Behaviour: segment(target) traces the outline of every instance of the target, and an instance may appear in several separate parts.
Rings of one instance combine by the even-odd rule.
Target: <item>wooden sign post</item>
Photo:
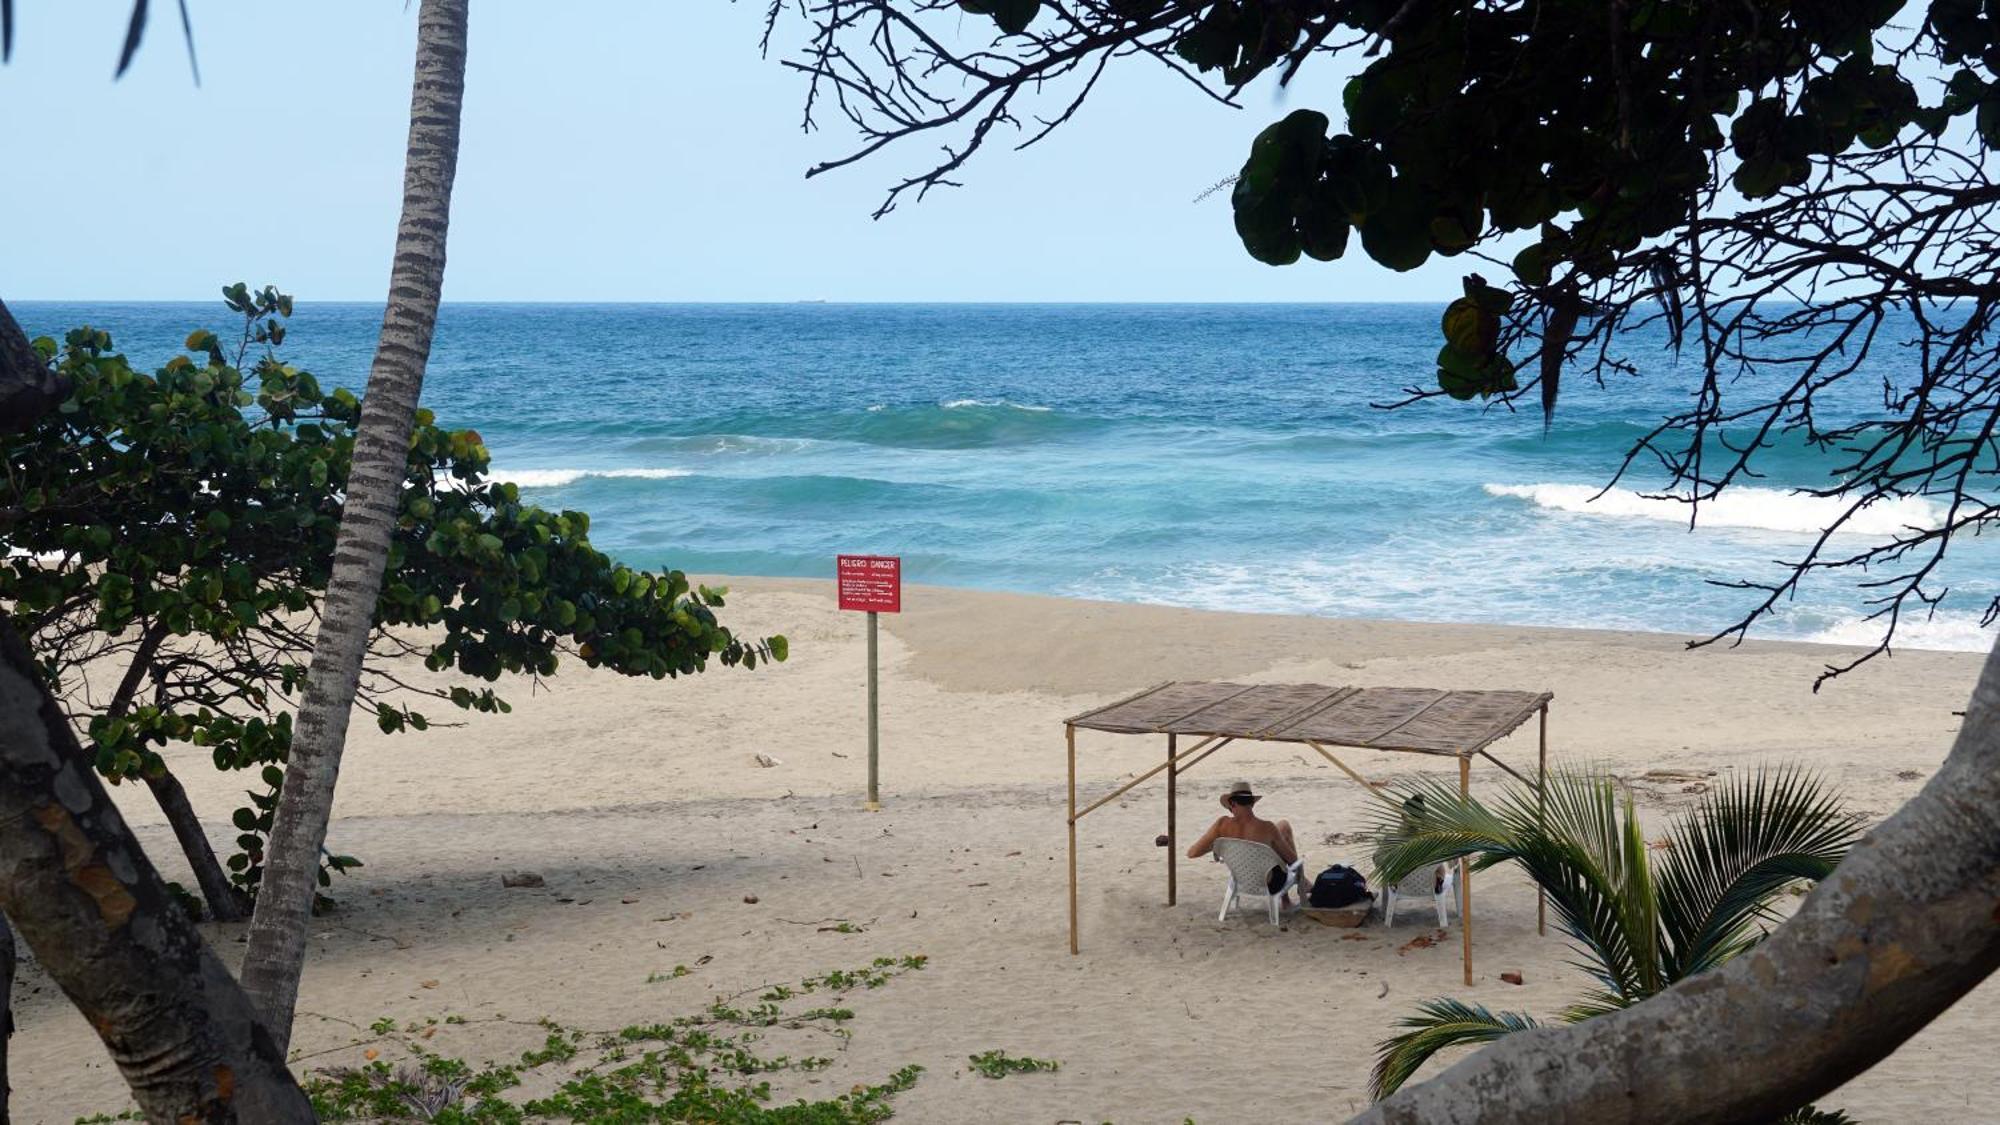
[[[900,612],[901,559],[893,556],[841,555],[837,557],[836,583],[839,609],[867,612],[867,719],[868,743],[867,808],[871,811],[879,810],[878,767],[879,747],[878,724],[878,676],[877,615],[881,612]]]

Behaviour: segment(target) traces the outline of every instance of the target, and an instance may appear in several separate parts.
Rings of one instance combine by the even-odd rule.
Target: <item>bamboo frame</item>
[[[1178,768],[1175,764],[1177,736],[1169,732],[1167,739],[1167,855],[1167,883],[1168,887],[1167,904],[1171,906],[1177,904],[1177,860],[1176,797]]]
[[[1538,771],[1537,804],[1538,824],[1545,826],[1548,731],[1548,706],[1545,702],[1540,710],[1538,737]],[[1538,887],[1537,916],[1537,936],[1546,936],[1546,912],[1547,898],[1546,891]]]
[[[1377,796],[1383,795],[1382,789],[1354,770],[1319,743],[1309,741],[1304,744],[1315,750],[1355,781]]]
[[[1081,810],[1072,812],[1071,819],[1076,820],[1101,807],[1176,763],[1170,758],[1166,761],[1153,767]],[[1190,754],[1216,743],[1209,752],[1235,739],[1214,736],[1199,743],[1189,751]],[[1208,755],[1204,752],[1197,757],[1196,762]],[[1073,738],[1074,727],[1069,727]]]
[[[1169,681],[1066,720],[1070,952],[1080,953],[1077,821],[1163,772],[1167,774],[1167,904],[1178,902],[1178,783],[1182,774],[1238,739],[1308,745],[1345,775],[1379,797],[1386,792],[1335,755],[1324,741],[1282,734],[1299,719],[1340,704],[1360,689],[1340,688],[1273,723],[1267,722],[1250,733],[1166,729],[1251,691],[1246,687],[1152,727],[1149,732],[1167,734],[1165,759],[1079,810],[1076,789],[1076,729],[1080,725],[1119,734],[1149,734],[1148,728],[1118,724],[1093,725],[1087,720],[1177,684]],[[1497,727],[1505,728],[1451,751],[1407,745],[1357,745],[1358,749],[1424,753],[1457,758],[1461,796],[1469,797],[1472,756],[1484,757],[1513,777],[1537,789],[1538,815],[1545,815],[1547,767],[1549,694],[1544,693],[1536,704],[1516,712],[1503,712]],[[1536,782],[1532,782],[1487,750],[1490,745],[1523,723],[1531,714],[1539,717]],[[1473,984],[1471,868],[1468,859],[1458,861],[1463,978],[1466,985]],[[1546,934],[1546,895],[1538,892],[1537,933]],[[1398,722],[1392,730],[1408,724],[1438,702],[1435,698]],[[1201,740],[1183,750],[1178,744],[1179,733],[1197,734]]]
[[[1461,902],[1461,921],[1464,982],[1469,987],[1473,982],[1472,953],[1472,895],[1469,860],[1462,856],[1459,860],[1459,882]],[[1469,797],[1470,770],[1471,760],[1469,756],[1459,758],[1460,792],[1462,798]]]
[[[1074,725],[1066,724],[1068,759],[1068,826],[1069,862],[1068,866],[1069,890],[1070,953],[1075,956],[1079,951],[1077,851],[1076,846],[1076,753]]]

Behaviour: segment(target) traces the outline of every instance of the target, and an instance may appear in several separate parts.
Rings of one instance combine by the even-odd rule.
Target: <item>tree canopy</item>
[[[1408,399],[1448,396],[1510,408],[1530,394],[1552,416],[1565,378],[1635,376],[1662,342],[1698,360],[1687,406],[1635,442],[1618,474],[1695,505],[1762,473],[1760,454],[1782,440],[1825,450],[1831,467],[1813,493],[1838,500],[1836,518],[1778,579],[1738,583],[1757,592],[1752,610],[1710,640],[1742,635],[1802,583],[1830,570],[1852,575],[1889,643],[1899,619],[1933,611],[1950,591],[1939,567],[1953,541],[2000,518],[1993,496],[2000,367],[1992,344],[2000,262],[1990,150],[2000,139],[2000,7],[1988,0],[1441,0],[806,0],[809,39],[788,65],[808,75],[807,127],[837,112],[862,140],[852,152],[808,170],[820,175],[916,137],[940,140],[944,156],[893,184],[876,215],[955,180],[978,149],[1013,130],[1031,145],[1076,116],[1115,62],[1146,58],[1228,104],[1261,76],[1287,84],[1303,68],[1342,52],[1366,65],[1344,85],[1340,105],[1296,109],[1255,135],[1230,193],[1235,228],[1248,254],[1274,266],[1360,254],[1389,269],[1410,270],[1439,255],[1481,260],[1444,316],[1435,374]],[[1923,497],[1940,515],[1855,549],[1836,538],[1864,508],[1905,497]],[[1877,352],[1894,352],[1892,371],[1866,365]]]
[[[257,769],[263,789],[235,814],[240,850],[229,862],[238,885],[254,888],[301,685],[331,562],[360,403],[280,358],[291,298],[237,284],[224,297],[243,325],[227,340],[201,329],[154,375],[135,370],[103,330],[84,327],[35,344],[75,389],[58,410],[6,442],[8,475],[0,485],[0,523],[15,553],[0,568],[0,594],[73,720],[87,730],[96,769],[111,781],[157,778],[169,770],[163,751],[175,743],[199,746],[221,770]],[[491,685],[506,675],[548,677],[565,655],[624,674],[665,678],[702,671],[710,660],[749,667],[787,655],[783,636],[746,642],[717,620],[724,592],[695,586],[679,571],[648,572],[619,565],[589,545],[587,514],[524,505],[515,485],[488,477],[489,454],[475,431],[445,429],[423,410],[409,448],[406,483],[359,700],[385,732],[426,729],[435,720],[426,703],[491,714],[509,709]],[[414,675],[401,657],[420,659],[429,675]]]

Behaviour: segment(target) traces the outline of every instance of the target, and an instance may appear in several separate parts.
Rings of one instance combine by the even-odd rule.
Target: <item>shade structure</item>
[[[1478,755],[1539,790],[1546,773],[1548,707],[1552,693],[1508,690],[1459,691],[1428,688],[1330,686],[1317,684],[1245,684],[1221,681],[1171,681],[1065,720],[1069,764],[1070,944],[1072,954],[1079,952],[1076,823],[1084,816],[1162,771],[1167,774],[1168,902],[1177,901],[1176,786],[1178,775],[1234,741],[1288,742],[1310,746],[1362,786],[1376,787],[1332,753],[1330,747],[1426,754],[1458,758],[1461,792],[1469,791],[1471,761]],[[1167,736],[1166,760],[1080,810],[1076,806],[1075,733],[1078,729]],[[1537,775],[1532,782],[1493,755],[1488,748],[1538,714],[1540,722]],[[1459,885],[1465,983],[1472,983],[1471,870],[1461,860]],[[1545,906],[1538,905],[1538,929],[1545,929]],[[1182,737],[1195,740],[1182,749]]]

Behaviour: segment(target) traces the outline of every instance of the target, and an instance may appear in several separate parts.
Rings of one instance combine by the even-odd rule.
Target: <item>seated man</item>
[[[1270,846],[1285,864],[1290,865],[1300,859],[1289,821],[1267,821],[1254,813],[1254,806],[1261,797],[1253,792],[1248,782],[1238,781],[1219,798],[1228,814],[1218,819],[1188,850],[1188,858],[1199,858],[1210,853],[1216,840],[1224,837],[1248,840]],[[1282,873],[1275,873],[1271,891],[1282,884]],[[1295,905],[1288,895],[1283,903],[1288,907]]]

